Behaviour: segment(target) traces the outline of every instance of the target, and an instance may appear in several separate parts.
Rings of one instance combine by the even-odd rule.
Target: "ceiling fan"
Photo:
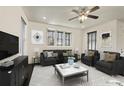
[[[94,6],[94,7],[90,9],[87,7],[79,7],[79,9],[78,10],[74,9],[71,11],[77,14],[78,15],[74,17],[67,20],[71,21],[75,19],[79,18],[80,23],[84,23],[82,22],[88,18],[97,19],[98,19],[98,16],[92,15],[88,13],[90,13],[95,11],[99,9],[101,7],[97,6]]]

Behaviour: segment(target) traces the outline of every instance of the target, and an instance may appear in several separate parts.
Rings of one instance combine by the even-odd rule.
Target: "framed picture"
[[[32,31],[31,36],[32,44],[43,44],[43,31],[33,30]]]

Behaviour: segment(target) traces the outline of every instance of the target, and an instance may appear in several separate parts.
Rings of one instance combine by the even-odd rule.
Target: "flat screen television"
[[[1,60],[14,55],[18,53],[19,51],[19,38],[18,37],[4,32],[0,31],[0,60]]]

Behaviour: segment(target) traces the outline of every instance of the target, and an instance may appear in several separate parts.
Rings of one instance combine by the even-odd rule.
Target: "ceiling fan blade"
[[[98,19],[98,16],[92,15],[88,15],[87,17],[95,19]]]
[[[101,7],[97,6],[95,6],[89,10],[91,11],[89,12],[93,12],[99,9]]]
[[[77,14],[79,14],[79,11],[74,9],[71,11],[74,12]]]
[[[80,16],[78,16],[68,19],[70,21],[75,19],[79,17]]]

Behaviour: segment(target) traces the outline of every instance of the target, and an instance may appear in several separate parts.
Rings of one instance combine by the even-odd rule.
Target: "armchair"
[[[87,55],[83,53],[81,56],[81,61],[85,64],[90,66],[94,66],[99,59],[100,59],[100,55],[98,51],[96,50],[88,50],[88,55]]]

